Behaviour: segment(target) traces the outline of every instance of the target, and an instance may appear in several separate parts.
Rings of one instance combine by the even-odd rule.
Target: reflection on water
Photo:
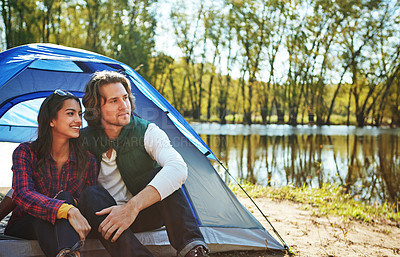
[[[345,189],[359,199],[373,202],[377,201],[382,202],[386,201],[394,203],[400,199],[400,175],[399,140],[400,134],[398,130],[381,129],[351,130],[344,131],[339,129],[335,132],[335,127],[321,128],[326,131],[321,134],[321,129],[309,130],[289,133],[287,127],[282,127],[280,133],[263,133],[239,135],[232,128],[215,131],[209,128],[204,130],[204,124],[199,127],[193,126],[214,153],[228,168],[235,177],[255,183],[272,186],[292,185],[299,187],[306,185],[313,187],[321,187],[324,182],[341,184]],[[215,163],[216,169],[228,183],[229,178],[221,166]]]

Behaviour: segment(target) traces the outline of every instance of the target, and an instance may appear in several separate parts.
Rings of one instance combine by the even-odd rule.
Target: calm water
[[[328,126],[320,127],[299,126],[295,128],[284,125],[251,125],[191,124],[209,146],[216,156],[228,167],[233,177],[264,185],[277,186],[293,185],[299,187],[305,184],[315,188],[321,186],[323,182],[336,183],[342,185],[357,198],[362,200],[383,202],[386,200],[390,202],[397,202],[400,196],[400,129],[359,128],[343,126]],[[12,178],[11,167],[11,153],[18,144],[8,143],[0,143],[0,187],[10,187]],[[214,166],[227,183],[230,179],[221,166],[215,162]]]
[[[335,183],[343,186],[357,199],[368,201],[395,202],[400,199],[400,129],[361,128],[341,126],[333,126],[317,127],[301,126],[294,128],[284,125],[254,125],[250,126],[242,125],[192,124],[193,128],[198,132],[214,153],[229,169],[230,173],[237,178],[264,185],[279,186],[291,185],[299,187],[305,184],[312,187],[320,187],[324,182]],[[225,180],[229,182],[229,177],[217,162],[214,166]]]

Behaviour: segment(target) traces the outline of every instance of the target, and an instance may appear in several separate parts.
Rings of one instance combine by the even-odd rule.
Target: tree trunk
[[[176,98],[177,93],[176,90],[172,73],[173,70],[171,69],[169,69],[169,79],[172,92],[173,102],[173,106],[179,111],[180,109],[180,105],[179,107],[178,102]]]
[[[10,0],[2,0],[2,15],[5,28],[5,32],[6,44],[7,49],[9,49],[13,47],[12,27],[11,18],[11,11]]]
[[[357,126],[360,127],[364,127],[365,125],[365,117],[364,112],[361,112],[356,115],[357,122]]]
[[[293,126],[297,126],[297,113],[298,115],[297,111],[293,110],[291,112],[290,110],[289,116],[289,120],[288,124]]]
[[[284,112],[281,107],[280,103],[275,99],[274,100],[277,116],[277,123],[280,124],[284,124]]]
[[[350,114],[351,100],[352,90],[350,89],[348,102],[347,111],[347,126],[351,125],[350,124]]]
[[[226,124],[227,106],[227,101],[229,93],[230,83],[231,79],[229,74],[227,75],[226,76],[226,87],[223,87],[222,79],[222,75],[220,78],[220,93],[218,102],[219,104],[219,115],[220,123],[222,124]]]
[[[249,83],[249,87],[248,104],[249,104],[248,108],[245,112],[244,114],[245,122],[246,123],[250,125],[252,124],[252,114],[253,96],[253,92],[254,80],[252,79],[250,79]]]
[[[213,74],[210,79],[208,90],[209,91],[208,94],[207,112],[207,119],[209,122],[211,115],[211,104],[212,100],[211,102],[212,91],[212,87],[214,76]]]
[[[267,117],[268,113],[267,102],[266,104],[262,106],[260,112],[262,119],[263,124],[267,124],[268,122]],[[268,101],[267,99],[266,101]]]
[[[219,110],[219,120],[220,124],[226,124],[226,101],[225,103],[225,107],[220,107]]]
[[[333,112],[333,109],[335,102],[337,96],[341,87],[344,76],[348,68],[348,66],[346,66],[341,76],[338,86],[335,91],[334,95],[331,101],[330,107],[328,113],[327,118],[325,123],[328,125],[330,125],[330,118]]]

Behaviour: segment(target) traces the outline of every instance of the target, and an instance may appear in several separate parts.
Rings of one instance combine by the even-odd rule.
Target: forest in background
[[[180,112],[191,121],[209,121],[223,123],[257,123],[318,124],[341,124],[385,126],[400,127],[400,0],[231,0],[201,1],[166,0],[110,0],[0,0],[2,19],[0,29],[2,36],[1,51],[27,43],[52,43],[94,51],[125,63],[137,71],[159,91]],[[171,42],[179,52],[178,58],[175,52],[159,50],[157,40],[166,40]],[[166,36],[158,37],[161,30]]]

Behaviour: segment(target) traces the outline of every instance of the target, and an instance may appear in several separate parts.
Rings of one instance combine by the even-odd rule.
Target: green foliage
[[[310,1],[218,0],[214,1],[152,0],[118,0],[114,1],[90,0],[55,1],[51,0],[0,0],[0,7],[4,26],[0,30],[4,34],[6,49],[27,43],[48,42],[86,49],[103,54],[127,64],[135,69],[167,98],[183,114],[197,121],[214,120],[224,123],[233,122],[288,123],[294,125],[305,121],[318,124],[355,124],[362,127],[366,124],[400,126],[400,92],[399,88],[400,58],[400,22],[400,3],[394,0],[382,1],[342,0],[333,2],[326,0]],[[162,28],[181,53],[182,60],[168,53],[156,51],[156,32]],[[163,7],[168,5],[172,7],[168,14],[159,16]]]
[[[343,187],[337,185],[323,184],[321,188],[311,188],[307,186],[296,188],[291,186],[287,186],[278,188],[266,187],[245,182],[242,186],[249,195],[254,198],[261,197],[269,197],[275,199],[281,199],[289,200],[305,204],[312,207],[313,213],[318,216],[337,215],[345,219],[354,219],[366,222],[372,222],[381,219],[387,219],[393,221],[400,221],[399,203],[391,204],[386,203],[380,204],[376,203],[370,204],[358,201],[351,195],[343,192],[345,191]],[[243,192],[238,185],[231,183],[229,186],[235,194],[245,196]]]
[[[122,0],[109,2],[98,0],[70,1],[51,1],[47,0],[37,1],[30,0],[24,1],[17,0],[13,1],[2,0],[1,4],[7,44],[7,48],[29,43],[48,42],[86,49],[110,56],[138,69],[143,76],[148,79],[150,75],[149,65],[155,45],[154,39],[156,26],[154,8],[155,0],[141,1],[126,1]]]

